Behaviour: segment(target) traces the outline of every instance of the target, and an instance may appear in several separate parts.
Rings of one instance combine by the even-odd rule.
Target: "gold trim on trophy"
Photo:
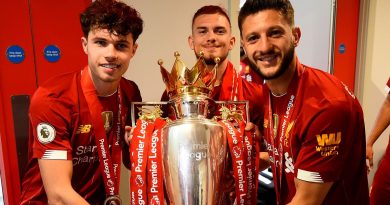
[[[141,107],[141,109],[138,114],[139,118],[139,119],[147,121],[154,121],[158,118],[162,116],[163,112],[160,107],[160,106],[157,105],[152,108],[146,107]]]
[[[237,109],[235,104],[230,108],[222,104],[219,110],[220,114],[218,117],[218,115],[213,117],[213,120],[218,121],[218,119],[220,119],[230,121],[245,121],[243,116],[244,114],[242,110]]]
[[[162,59],[158,60],[158,64],[160,65],[160,71],[162,75],[163,80],[166,86],[166,90],[170,98],[179,95],[185,95],[193,93],[196,95],[203,94],[209,95],[210,94],[216,80],[216,73],[220,58],[218,57],[214,59],[215,65],[212,69],[208,69],[206,64],[204,60],[204,53],[201,51],[197,62],[192,69],[187,68],[180,58],[180,54],[177,52],[173,53],[176,59],[170,73],[163,67],[163,63]]]

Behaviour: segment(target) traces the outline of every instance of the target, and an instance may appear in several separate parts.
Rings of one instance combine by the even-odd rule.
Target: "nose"
[[[273,46],[272,43],[268,37],[262,37],[264,38],[260,38],[260,40],[258,42],[258,46],[259,50],[263,53],[266,53],[271,50]]]
[[[215,43],[214,42],[216,41],[216,34],[213,32],[208,32],[207,38],[207,42]]]
[[[109,62],[116,61],[118,57],[117,56],[117,50],[114,45],[111,44],[106,47],[107,49],[105,56],[105,59]]]

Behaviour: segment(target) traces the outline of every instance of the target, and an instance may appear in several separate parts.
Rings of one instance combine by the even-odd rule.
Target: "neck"
[[[107,82],[101,80],[96,77],[94,78],[90,70],[89,70],[91,78],[96,90],[98,96],[103,97],[109,96],[113,94],[117,91],[119,83],[119,81]]]
[[[296,61],[294,57],[294,59],[289,66],[289,68],[279,77],[275,79],[267,80],[266,79],[266,84],[267,84],[272,94],[277,97],[283,96],[288,92],[288,88],[293,77],[297,68],[296,67]]]

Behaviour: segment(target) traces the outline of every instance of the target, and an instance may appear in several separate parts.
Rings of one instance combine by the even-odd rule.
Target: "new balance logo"
[[[77,131],[77,134],[83,133],[81,134],[85,133],[89,133],[91,131],[91,127],[93,127],[89,124],[85,125],[80,125]]]
[[[319,146],[323,146],[338,145],[341,141],[341,132],[336,132],[338,133],[334,133],[326,134],[316,135],[317,141]]]

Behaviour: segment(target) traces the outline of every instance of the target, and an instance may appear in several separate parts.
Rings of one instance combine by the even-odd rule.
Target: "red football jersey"
[[[77,192],[91,204],[101,204],[104,200],[106,196],[101,173],[99,166],[99,161],[91,118],[87,103],[81,88],[80,77],[81,72],[77,72],[59,76],[43,84],[35,93],[31,101],[29,117],[30,117],[29,156],[29,161],[27,167],[27,171],[24,177],[22,185],[21,204],[47,204],[47,197],[44,190],[38,164],[37,159],[46,159],[69,160],[73,161],[72,187]],[[124,104],[125,119],[127,119],[126,125],[130,125],[130,110],[129,106],[131,101],[142,101],[138,86],[133,82],[122,78],[120,86]],[[103,111],[111,112],[108,119],[114,119],[118,112],[117,93],[107,98],[99,98],[103,107]],[[129,161],[128,147],[124,147],[123,160],[127,166]],[[110,120],[106,121],[107,128],[106,132],[110,133]]]
[[[239,100],[237,101],[247,100],[249,103],[249,120],[253,123],[259,126],[263,123],[262,119],[263,113],[263,102],[262,89],[261,85],[249,82],[241,78],[230,61],[227,66],[222,80],[221,85],[214,87],[211,97],[215,100],[222,101],[230,101]],[[223,189],[225,193],[224,195],[223,204],[233,204],[235,197],[235,191],[234,180],[233,175],[231,170],[233,170],[231,160],[229,159],[228,169],[225,171],[227,172],[223,177]],[[233,193],[229,196],[228,192]]]
[[[262,85],[257,84],[249,82],[241,78],[231,62],[228,62],[222,81],[221,85],[214,87],[211,97],[215,100],[222,101],[245,100],[249,100],[249,113],[250,121],[258,125],[262,125],[263,110],[263,106]]]
[[[263,84],[264,82],[264,81],[260,75],[256,73],[252,67],[251,66],[249,62],[248,58],[243,58],[245,59],[240,60],[240,76],[246,80],[246,81],[251,82],[258,84]]]
[[[265,114],[264,122],[265,138],[273,166],[275,188],[276,186],[280,204],[287,204],[295,195],[295,189],[294,178],[313,183],[335,182],[324,200],[323,204],[338,204],[342,205],[351,204],[368,204],[368,186],[365,161],[365,132],[363,114],[361,107],[355,96],[348,90],[347,86],[328,73],[304,66],[297,61],[297,70],[286,95],[277,97],[273,96],[265,85],[264,94],[268,102],[264,110]]]

